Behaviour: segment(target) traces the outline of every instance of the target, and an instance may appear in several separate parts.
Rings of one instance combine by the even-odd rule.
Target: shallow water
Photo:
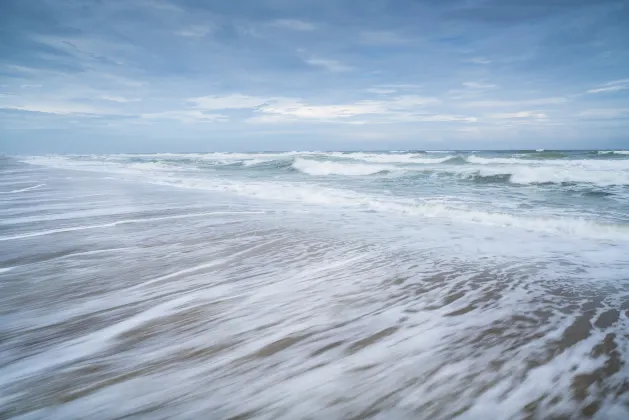
[[[629,417],[629,329],[629,156],[623,153],[522,151],[510,152],[295,153],[66,156],[0,158],[0,418],[201,418],[310,419],[377,418],[383,419],[576,418],[624,419]]]

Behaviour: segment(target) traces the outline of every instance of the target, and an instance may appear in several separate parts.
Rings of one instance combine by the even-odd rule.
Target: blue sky
[[[0,150],[9,153],[61,153],[175,151],[442,149],[579,148],[629,148],[629,2],[625,0],[230,0],[3,0],[0,23]]]

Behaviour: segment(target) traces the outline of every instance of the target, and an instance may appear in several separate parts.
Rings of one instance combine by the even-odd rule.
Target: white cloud
[[[368,122],[378,123],[430,121],[460,121],[475,122],[476,118],[456,115],[427,115],[424,107],[440,103],[437,98],[412,95],[387,96],[379,100],[364,100],[346,103],[320,104],[312,104],[298,98],[278,97],[262,97],[236,94],[221,96],[206,96],[188,99],[188,103],[194,104],[194,109],[198,111],[207,111],[237,109],[249,109],[256,113],[245,121],[251,123],[273,123],[297,121],[330,122],[340,122],[350,124],[364,124]],[[365,116],[369,116],[368,120],[363,121]],[[194,114],[200,118],[202,114]],[[355,119],[362,116],[361,121]]]
[[[404,44],[409,42],[409,40],[393,32],[387,31],[365,31],[360,34],[361,41],[364,43],[374,45],[399,45]]]
[[[136,102],[141,101],[141,99],[135,98],[128,98],[121,96],[114,96],[104,95],[99,97],[102,100],[114,102],[123,103]]]
[[[140,117],[143,119],[158,120],[168,119],[171,120],[177,120],[184,123],[205,122],[219,122],[228,120],[228,117],[222,114],[206,113],[200,110],[193,109],[195,110],[176,110],[142,114]]]
[[[197,108],[208,110],[231,109],[241,109],[254,108],[262,105],[270,99],[239,94],[233,94],[225,96],[206,96],[188,99],[188,102],[192,103]]]
[[[329,71],[334,72],[345,72],[353,70],[354,68],[350,66],[345,65],[335,60],[324,59],[318,58],[312,58],[305,61],[308,62],[307,63],[314,66],[321,67]]]
[[[87,104],[56,102],[42,102],[33,102],[22,105],[14,105],[10,104],[6,105],[0,105],[0,109],[16,110],[21,111],[35,112],[60,115],[81,114],[85,115],[88,114],[94,115],[105,114],[113,115],[114,114],[106,110],[97,108]]]
[[[521,112],[503,113],[496,113],[488,115],[489,118],[496,119],[524,119],[529,118],[540,119],[547,118],[547,115],[543,113],[534,111],[519,111]]]
[[[273,114],[286,116],[301,119],[328,120],[340,118],[348,118],[361,115],[386,113],[386,108],[381,103],[372,101],[363,101],[350,104],[334,105],[310,105],[298,102],[290,103],[289,102],[266,105],[258,110],[267,114]]]
[[[422,115],[409,117],[412,112],[416,112],[424,106],[437,103],[436,98],[423,97],[412,95],[403,95],[380,101],[366,100],[345,104],[317,105],[307,104],[300,100],[271,98],[266,104],[257,108],[257,112],[264,114],[263,116],[256,116],[248,120],[248,122],[277,122],[301,120],[306,120],[326,122],[339,122],[355,124],[364,124],[368,122],[381,123],[400,121],[437,121],[436,117]],[[352,118],[370,116],[370,121],[357,121]],[[461,120],[453,117],[450,121]]]
[[[295,19],[279,19],[271,23],[271,25],[280,28],[288,29],[298,31],[311,31],[315,30],[315,25],[309,22],[304,21]]]
[[[490,89],[497,88],[497,85],[478,82],[463,82],[465,83],[461,83],[466,87],[472,89],[479,89],[477,90]]]
[[[441,114],[437,114],[435,115],[431,115],[418,117],[420,121],[431,122],[477,122],[477,118],[473,117],[457,115]]]
[[[560,104],[568,102],[568,98],[564,97],[550,97],[546,98],[542,98],[525,100],[488,100],[467,102],[463,105],[471,107],[521,107],[530,106],[549,105]]]
[[[629,89],[629,79],[618,80],[609,82],[598,88],[588,90],[586,93],[591,93],[589,94],[605,92],[610,92]]]
[[[373,94],[383,95],[395,93],[398,91],[394,89],[376,88],[371,88],[364,90],[369,93],[375,93]]]

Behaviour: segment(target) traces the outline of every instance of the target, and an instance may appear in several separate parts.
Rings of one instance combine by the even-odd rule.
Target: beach
[[[526,419],[577,418],[624,419],[629,417],[629,156],[625,151],[512,151],[506,152],[394,151],[386,152],[294,152],[0,157],[0,419],[112,419],[116,418],[177,419]]]

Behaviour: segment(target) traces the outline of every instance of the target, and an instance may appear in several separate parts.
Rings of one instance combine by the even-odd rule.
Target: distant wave
[[[329,157],[338,157],[348,159],[359,160],[367,162],[380,163],[420,164],[436,164],[445,162],[453,156],[448,156],[433,158],[425,157],[425,155],[416,153],[406,154],[379,154],[371,153],[355,152],[346,154],[330,153]]]

